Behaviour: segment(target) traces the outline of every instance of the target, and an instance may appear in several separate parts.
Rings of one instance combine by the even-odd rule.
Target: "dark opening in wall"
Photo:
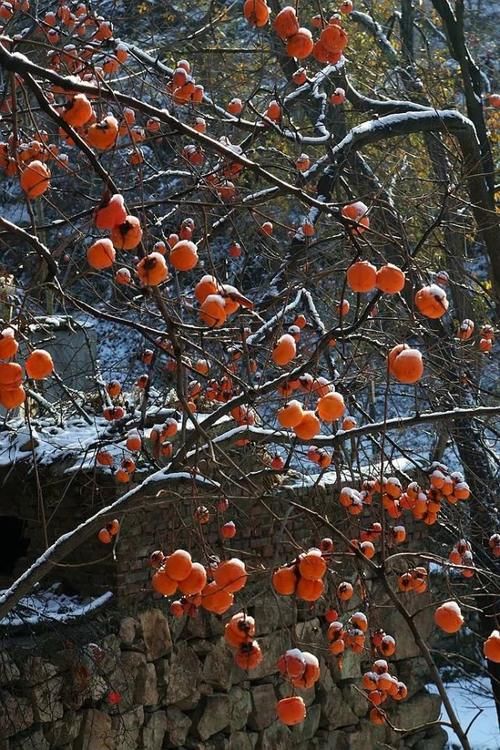
[[[13,573],[17,560],[25,555],[30,542],[24,535],[26,523],[23,520],[13,516],[0,516],[0,575],[10,575]]]

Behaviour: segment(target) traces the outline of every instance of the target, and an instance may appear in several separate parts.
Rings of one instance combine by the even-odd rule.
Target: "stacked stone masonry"
[[[205,615],[182,622],[168,617],[163,602],[138,612],[134,617],[117,613],[95,625],[96,643],[86,642],[80,629],[73,634],[66,632],[57,655],[40,655],[40,650],[24,638],[3,643],[0,660],[0,750],[162,750],[170,747],[185,750],[361,750],[380,747],[402,750],[441,750],[445,743],[445,732],[437,727],[403,736],[385,727],[375,727],[367,721],[367,702],[358,689],[363,664],[356,655],[346,655],[341,673],[326,652],[325,628],[320,619],[297,611],[294,602],[287,601],[278,607],[271,596],[260,600],[257,611],[259,640],[265,657],[259,668],[247,673],[235,666],[231,652],[222,638],[223,627],[220,618]],[[315,689],[300,691],[309,709],[305,724],[291,730],[277,723],[274,710],[276,700],[289,690],[277,673],[276,662],[281,653],[295,644],[321,655],[322,676]],[[401,633],[399,655],[391,668],[409,687],[410,698],[389,713],[394,724],[407,729],[428,723],[440,715],[439,697],[426,691],[427,672],[408,635]],[[427,630],[431,625],[421,618],[420,627]],[[111,698],[118,693],[120,701],[115,706]]]
[[[368,723],[368,704],[359,689],[361,675],[371,664],[348,652],[341,671],[326,647],[324,603],[311,608],[272,594],[268,573],[258,574],[259,562],[269,567],[293,558],[296,548],[290,545],[290,535],[307,548],[329,532],[317,522],[304,527],[304,515],[290,510],[290,497],[331,516],[335,510],[333,488],[300,489],[283,487],[266,491],[266,504],[272,500],[275,519],[253,496],[239,503],[241,516],[233,515],[240,532],[231,545],[257,573],[236,603],[256,618],[257,636],[265,658],[260,666],[248,674],[235,666],[232,654],[223,639],[223,619],[202,613],[195,619],[174,620],[168,613],[169,601],[152,595],[148,559],[153,549],[186,546],[201,561],[199,530],[182,523],[200,502],[212,507],[217,498],[191,495],[191,487],[162,495],[160,504],[153,496],[138,499],[136,511],[124,515],[116,562],[81,565],[102,558],[102,548],[94,538],[87,541],[72,557],[71,584],[82,593],[114,592],[112,603],[83,625],[45,627],[29,636],[0,631],[0,750],[274,750],[366,750],[377,747],[396,750],[443,750],[447,734],[439,726],[403,733]],[[440,717],[440,698],[424,689],[429,676],[408,628],[388,602],[378,581],[366,580],[376,624],[397,635],[397,652],[391,660],[391,671],[408,685],[409,699],[389,709],[392,724],[411,731]],[[315,652],[321,660],[321,678],[314,689],[301,692],[309,709],[304,724],[290,730],[276,722],[275,702],[290,691],[277,672],[276,660],[288,648],[297,646]],[[90,510],[115,499],[116,487],[108,481],[90,485],[84,474],[73,479],[71,492],[62,493],[63,481],[52,475],[49,485],[60,510],[51,533],[55,537],[76,525]],[[14,576],[36,556],[37,527],[29,503],[37,499],[35,488],[31,499],[27,490],[21,500],[32,544],[14,572]],[[423,637],[428,640],[434,627],[425,596],[413,605],[421,610],[415,618]],[[204,529],[204,545],[221,556],[225,555],[215,524]],[[6,484],[5,503],[8,507],[9,483],[15,493],[16,472],[12,472]],[[347,536],[352,536],[349,519],[337,519]],[[356,571],[344,565],[341,574],[352,579]],[[348,606],[355,609],[366,606],[355,597]],[[418,544],[415,530],[410,528],[410,544]],[[54,577],[59,581],[65,569],[58,569]]]

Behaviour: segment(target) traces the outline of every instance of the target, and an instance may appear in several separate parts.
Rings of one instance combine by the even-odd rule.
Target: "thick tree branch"
[[[169,466],[156,472],[150,476],[139,485],[122,496],[112,504],[102,509],[71,531],[64,534],[53,544],[0,596],[0,619],[6,616],[22,597],[29,593],[35,585],[51,572],[56,563],[62,560],[81,545],[85,540],[119,512],[130,510],[133,505],[142,498],[142,502],[151,502],[151,497],[155,497],[167,486],[173,482],[185,482],[196,483],[207,489],[217,490],[219,486],[217,482],[194,473],[182,472],[169,472]],[[140,508],[141,502],[137,502],[133,510]],[[151,490],[153,495],[143,496]]]
[[[21,227],[5,218],[0,216],[0,226],[4,228],[7,232],[15,235],[29,244],[33,247],[39,256],[47,265],[50,275],[48,279],[49,281],[58,274],[59,270],[57,262],[53,257],[48,247],[41,242],[37,236],[31,234]]]

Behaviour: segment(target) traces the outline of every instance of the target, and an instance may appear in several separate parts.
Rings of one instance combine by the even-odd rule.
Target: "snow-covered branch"
[[[180,482],[193,482],[205,488],[215,490],[220,488],[219,483],[194,472],[184,472],[170,471],[170,465],[149,476],[136,487],[127,492],[110,505],[102,509],[73,529],[60,537],[0,596],[0,621],[19,602],[21,598],[30,592],[35,584],[41,580],[53,569],[54,565],[80,546],[91,534],[96,532],[105,522],[117,514],[128,509],[137,501],[144,499],[144,494],[153,491],[155,495],[166,486]]]

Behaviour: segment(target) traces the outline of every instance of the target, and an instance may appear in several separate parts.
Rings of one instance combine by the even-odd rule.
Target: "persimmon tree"
[[[312,539],[310,550],[292,538],[294,553],[266,572],[266,585],[280,596],[292,596],[322,609],[328,622],[324,649],[340,663],[345,649],[374,657],[361,683],[372,723],[391,722],[385,703],[406,698],[407,687],[389,674],[398,636],[377,629],[365,590],[366,611],[351,611],[348,603],[366,573],[381,581],[387,595],[408,625],[436,683],[452,726],[464,749],[471,745],[450,703],[433,656],[409,613],[408,600],[429,590],[429,563],[440,565],[452,598],[432,591],[436,625],[448,634],[459,630],[468,611],[481,615],[479,638],[498,703],[500,648],[498,600],[500,543],[493,462],[498,412],[487,382],[494,344],[494,311],[500,284],[500,231],[495,207],[494,142],[490,137],[500,102],[469,52],[463,3],[436,2],[417,9],[411,2],[385,3],[376,16],[346,1],[328,8],[311,2],[283,8],[274,0],[249,0],[216,15],[209,8],[199,28],[172,29],[168,55],[147,31],[148,18],[123,42],[119,27],[84,3],[47,3],[42,10],[17,0],[0,4],[2,85],[0,163],[12,203],[23,203],[22,220],[0,216],[3,267],[13,277],[20,296],[0,337],[0,400],[12,428],[52,417],[41,384],[49,377],[65,382],[48,352],[35,348],[25,324],[40,311],[82,313],[142,338],[141,373],[107,380],[96,366],[94,408],[85,395],[66,390],[60,406],[66,416],[77,411],[100,429],[92,460],[124,487],[120,498],[59,539],[0,597],[0,615],[4,615],[61,560],[92,534],[119,552],[120,513],[133,512],[138,499],[176,481],[189,481],[199,502],[186,522],[202,540],[203,557],[193,550],[152,550],[152,589],[172,598],[172,616],[196,615],[200,608],[228,617],[225,636],[239,666],[250,670],[261,660],[257,623],[245,611],[245,587],[257,570],[231,555],[231,540],[241,532],[230,514],[241,506],[266,501],[261,482],[270,477],[272,488],[289,475],[336,473],[333,498],[344,518],[342,526],[329,520],[330,512],[290,501]],[[312,686],[319,677],[318,656],[295,649],[282,655],[278,668],[293,690]],[[307,708],[295,693],[277,704],[278,717],[287,725],[302,722]],[[406,550],[406,523],[423,526],[429,543],[419,551]],[[215,559],[205,540],[205,530],[218,522],[226,555]],[[336,558],[353,562],[357,575],[348,581],[337,573]],[[469,270],[472,250],[487,262],[483,278]],[[435,537],[449,545],[449,557],[435,554]],[[446,74],[447,55],[457,60],[459,76]],[[254,471],[241,469],[240,456],[250,457]],[[449,105],[463,92],[464,108]],[[330,535],[315,539],[318,523]],[[30,354],[19,357],[19,341]]]

